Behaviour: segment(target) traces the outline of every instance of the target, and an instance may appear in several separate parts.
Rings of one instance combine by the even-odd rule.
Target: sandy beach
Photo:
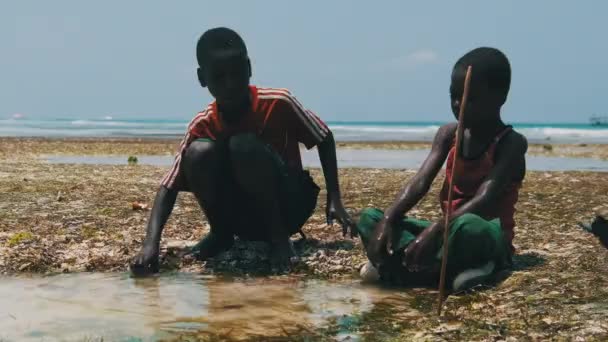
[[[17,157],[22,158],[32,158],[41,155],[174,155],[179,141],[175,139],[118,138],[55,138],[51,139],[45,138],[24,138],[0,137],[0,158],[4,159]],[[608,145],[602,144],[552,144],[548,142],[544,144],[529,144],[528,155],[536,156],[595,158],[608,161]],[[372,142],[336,142],[337,148],[362,149],[407,150],[427,149],[431,148],[431,143],[425,142],[390,141],[376,141]],[[19,150],[18,157],[14,152]]]
[[[129,259],[139,250],[149,210],[133,210],[132,202],[138,202],[150,206],[165,168],[145,165],[118,165],[49,164],[37,158],[42,155],[172,155],[178,143],[174,140],[108,139],[50,139],[2,138],[0,142],[0,273],[6,275],[43,274],[91,271],[126,271]],[[497,287],[466,296],[451,296],[447,302],[447,319],[439,321],[427,307],[429,314],[411,319],[400,317],[398,312],[389,312],[382,317],[399,325],[399,335],[434,338],[499,339],[503,337],[542,339],[552,337],[568,339],[602,339],[608,336],[608,254],[592,236],[577,227],[577,221],[589,221],[596,208],[607,204],[608,182],[606,173],[582,172],[539,172],[528,172],[517,207],[515,244],[517,248],[514,272]],[[297,245],[303,261],[293,272],[294,276],[328,278],[354,278],[365,257],[359,241],[342,237],[340,226],[327,226],[324,222],[325,192],[321,192],[317,210],[304,229],[310,239]],[[386,207],[415,170],[340,169],[340,178],[344,202],[356,217],[364,207]],[[263,244],[238,243],[234,250],[215,260],[203,265],[189,258],[179,259],[171,249],[163,255],[163,271],[176,270],[209,274],[248,276],[269,274]],[[196,241],[208,231],[208,225],[192,196],[185,193],[179,196],[177,205],[163,235],[164,251],[173,244]],[[608,159],[608,148],[604,145],[532,145],[528,154]],[[434,184],[431,192],[410,215],[433,219],[439,218],[437,199],[441,175]],[[340,148],[429,149],[429,143],[385,143],[338,143]],[[323,187],[322,174],[316,168],[312,173],[317,183]],[[429,302],[420,304],[421,310],[433,303],[435,297],[429,289]]]

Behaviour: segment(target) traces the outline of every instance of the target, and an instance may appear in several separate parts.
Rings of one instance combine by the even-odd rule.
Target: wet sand
[[[337,148],[337,163],[342,168],[365,168],[388,169],[418,169],[431,151],[427,149],[394,150],[386,149],[359,149]],[[532,155],[526,157],[526,166],[528,171],[585,171],[608,172],[608,161],[593,158]],[[124,155],[46,155],[41,157],[42,161],[53,163],[111,165],[127,165],[130,156]],[[175,157],[170,155],[137,155],[137,164],[170,167],[173,163]],[[301,150],[303,166],[309,168],[321,168],[317,150]]]
[[[22,138],[0,137],[0,158],[17,157],[22,158],[35,158],[40,155],[161,155],[173,156],[178,146],[180,140],[172,139],[118,138],[59,138],[55,139],[41,138]],[[608,144],[552,144],[548,142],[544,144],[529,144],[528,155],[535,156],[592,158],[604,160],[608,160]],[[413,150],[424,149],[430,149],[431,144],[427,142],[378,141],[376,142],[337,142],[337,147],[347,149]]]
[[[422,339],[503,339],[509,336],[518,339],[560,337],[567,339],[608,339],[608,253],[594,238],[577,227],[576,221],[590,219],[596,207],[607,204],[608,184],[605,173],[585,172],[531,172],[527,174],[517,207],[515,244],[518,249],[513,274],[495,288],[465,296],[452,296],[447,300],[447,320],[437,320],[431,308],[436,296],[430,290],[418,306],[428,308],[425,315],[412,319],[401,317],[398,311],[387,307],[376,327],[387,322],[396,324],[396,341],[416,337]],[[6,276],[20,274],[95,271],[126,271],[128,260],[139,250],[149,210],[134,211],[131,204],[136,200],[150,205],[166,167],[153,166],[48,164],[37,159],[41,154],[92,155],[172,154],[174,142],[145,141],[113,142],[95,140],[71,141],[4,139],[0,141],[0,272]],[[366,260],[359,241],[342,237],[339,226],[327,227],[324,222],[324,191],[319,197],[319,207],[304,229],[311,239],[297,246],[304,260],[291,274],[299,278],[355,279],[358,267]],[[392,201],[396,193],[413,174],[414,170],[340,169],[345,204],[356,217],[361,209],[371,206],[384,208]],[[163,254],[163,272],[178,270],[200,274],[245,277],[268,275],[269,269],[265,254],[265,246],[239,243],[233,250],[218,259],[202,265],[188,258],[180,260],[171,253]],[[163,247],[170,241],[194,241],[208,232],[208,225],[191,195],[182,193],[164,234]],[[434,184],[431,192],[410,215],[438,220],[437,195],[442,176]],[[323,176],[317,168],[312,173],[318,184],[323,185]],[[597,148],[592,154],[600,159],[606,149]]]

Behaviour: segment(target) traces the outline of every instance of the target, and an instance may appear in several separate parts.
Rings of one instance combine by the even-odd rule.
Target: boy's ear
[[[199,67],[198,69],[197,67],[197,74],[199,82],[204,89],[207,85],[206,81],[204,76],[203,69]]]
[[[248,63],[248,70],[249,68],[248,73],[250,75],[248,75],[250,79],[252,76],[252,71],[251,62],[249,58],[247,59]]]
[[[501,106],[505,104],[508,96],[509,95],[502,92],[496,91],[491,91],[489,95],[492,99],[494,101],[500,105]]]
[[[505,104],[508,96],[508,94],[503,94],[505,95],[500,95],[500,100],[501,106]]]

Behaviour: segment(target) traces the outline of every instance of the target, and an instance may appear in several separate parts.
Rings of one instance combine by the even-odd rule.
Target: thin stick
[[[439,288],[439,298],[438,315],[441,316],[442,309],[445,296],[445,282],[447,265],[449,228],[452,205],[453,187],[453,181],[458,168],[456,167],[460,151],[463,129],[463,123],[464,113],[467,101],[472,70],[472,66],[468,66],[466,73],[464,84],[464,89],[459,110],[458,123],[456,135],[455,149],[452,170],[448,185],[448,195],[447,206],[445,216],[443,243],[443,252]]]

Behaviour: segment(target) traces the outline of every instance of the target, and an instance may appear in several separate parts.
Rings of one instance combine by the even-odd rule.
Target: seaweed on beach
[[[382,335],[382,340],[510,340],[529,339],[606,340],[608,335],[608,253],[594,236],[580,229],[576,222],[586,222],[594,217],[596,208],[606,205],[608,190],[605,174],[588,172],[528,172],[517,204],[515,244],[517,248],[514,270],[495,286],[448,298],[444,317],[438,318],[434,312],[436,293],[432,290],[402,290],[407,294],[416,293],[416,301],[405,301],[361,316],[357,329],[369,340],[374,340],[374,331],[382,324],[394,325],[393,337]],[[165,169],[146,165],[131,166],[47,164],[28,157],[28,153],[56,153],[49,146],[26,140],[11,140],[9,148],[3,143],[0,153],[0,274],[77,272],[82,271],[126,271],[129,259],[140,249],[149,210],[133,210],[133,203],[151,203]],[[179,258],[171,247],[176,241],[195,242],[210,228],[191,194],[184,193],[179,196],[176,207],[163,236],[163,271],[178,270],[244,277],[269,275],[264,246],[239,242],[233,252],[202,265],[191,258]],[[310,239],[297,245],[304,261],[291,273],[296,277],[333,278],[353,278],[366,258],[358,240],[343,238],[339,226],[327,226],[324,222],[324,193],[320,193],[319,208],[303,229]],[[414,173],[410,170],[342,169],[340,175],[345,205],[356,213],[367,207],[385,208],[403,185]],[[147,154],[149,146],[171,153],[172,144],[160,142],[147,146],[145,142],[123,143],[92,142],[89,147],[97,153],[100,145],[130,154]],[[437,201],[441,175],[429,195],[410,214],[421,218],[438,219],[440,214]],[[83,153],[84,144],[50,143],[63,152]],[[418,307],[422,314],[412,317],[403,314],[403,308]],[[322,173],[313,169],[312,174],[319,185],[323,185]],[[14,158],[8,149],[30,151]],[[561,147],[557,146],[552,153],[559,153]]]

